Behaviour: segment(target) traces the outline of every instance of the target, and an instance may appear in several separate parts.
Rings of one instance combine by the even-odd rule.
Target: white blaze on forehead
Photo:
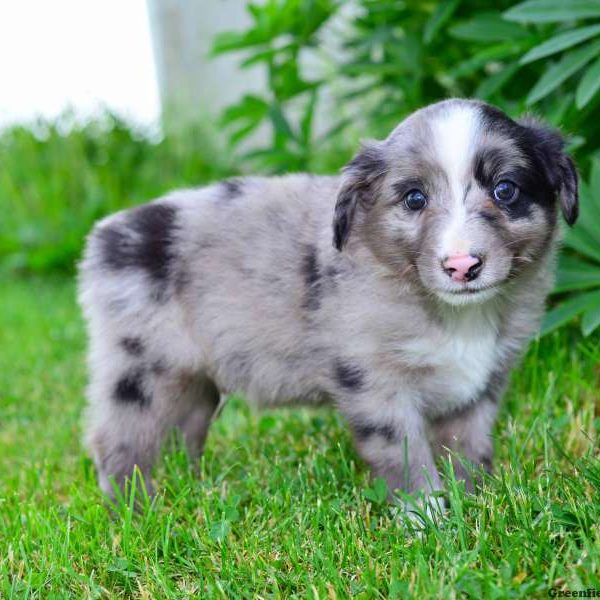
[[[449,192],[450,196],[447,200],[449,212],[448,225],[442,239],[440,251],[441,256],[469,254],[470,250],[470,241],[465,238],[464,227],[466,220],[465,194],[470,181],[475,145],[478,131],[480,127],[480,116],[477,107],[469,105],[450,105],[446,110],[435,116],[432,123],[433,145],[439,166],[445,173],[449,186]]]

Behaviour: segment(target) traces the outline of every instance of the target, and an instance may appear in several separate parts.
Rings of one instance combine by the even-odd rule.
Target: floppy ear
[[[572,226],[576,221],[579,213],[578,177],[575,165],[571,158],[563,153],[559,168],[562,170],[562,183],[559,192],[559,196],[562,213],[567,223]]]
[[[386,166],[380,142],[368,142],[363,145],[359,153],[344,167],[341,186],[339,190],[335,207],[333,223],[333,244],[340,252],[347,242],[358,206],[369,207],[375,202],[375,184],[378,179],[383,176],[386,170]]]
[[[519,122],[527,128],[533,137],[534,152],[550,186],[551,190],[558,196],[562,213],[567,223],[572,226],[576,221],[579,211],[578,188],[578,175],[573,161],[564,151],[565,141],[559,132],[532,119],[526,119]]]

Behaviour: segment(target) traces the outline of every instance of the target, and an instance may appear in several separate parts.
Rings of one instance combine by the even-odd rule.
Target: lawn
[[[216,597],[388,598],[393,597],[545,597],[552,586],[573,590],[600,586],[600,456],[597,431],[600,424],[600,336],[583,339],[575,329],[564,329],[533,343],[520,369],[514,374],[496,433],[497,464],[478,495],[466,495],[455,482],[449,480],[449,514],[440,522],[428,522],[421,533],[415,533],[380,496],[355,452],[342,422],[332,410],[251,411],[241,399],[232,399],[213,428],[199,470],[175,446],[165,453],[155,475],[160,490],[152,505],[132,512],[127,502],[110,512],[96,488],[94,470],[80,443],[85,381],[83,328],[70,278],[14,279],[0,282],[0,596],[4,598],[120,597],[149,598]]]

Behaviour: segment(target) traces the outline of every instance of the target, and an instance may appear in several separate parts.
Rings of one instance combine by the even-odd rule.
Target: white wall
[[[163,106],[171,108],[171,114],[184,119],[216,114],[226,105],[238,99],[243,92],[258,90],[264,87],[264,74],[260,69],[240,70],[238,65],[243,55],[226,55],[209,59],[209,53],[214,36],[219,31],[243,30],[250,23],[245,0],[147,0],[150,18],[154,52]]]
[[[160,106],[153,60],[145,0],[0,0],[0,125],[17,121],[30,120],[38,115],[54,117],[70,106],[84,116],[106,107],[124,114],[137,122],[146,123],[154,121],[159,116]]]

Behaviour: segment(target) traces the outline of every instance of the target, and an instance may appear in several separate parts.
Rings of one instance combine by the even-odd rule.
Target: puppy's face
[[[346,168],[336,207],[334,223],[334,244],[341,250],[350,238],[367,245],[378,258],[401,275],[413,269],[426,290],[449,304],[463,304],[486,301],[500,291],[505,283],[517,277],[545,254],[553,237],[557,220],[557,195],[566,221],[571,225],[577,218],[577,176],[572,162],[563,152],[563,141],[557,133],[532,122],[517,123],[495,108],[476,101],[450,100],[429,106],[415,113],[399,125],[385,141],[368,144]]]

